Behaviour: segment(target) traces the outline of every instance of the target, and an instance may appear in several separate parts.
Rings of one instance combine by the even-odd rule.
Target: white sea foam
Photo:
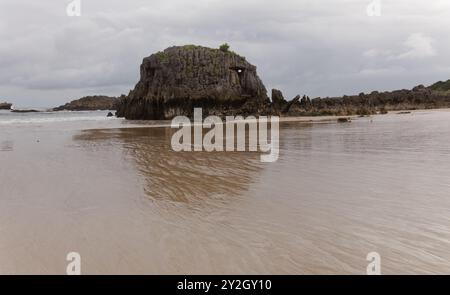
[[[120,120],[114,117],[107,118],[107,112],[103,111],[88,111],[84,112],[50,112],[28,113],[22,113],[0,112],[0,125],[13,125],[42,124],[48,124],[62,122],[92,121]]]

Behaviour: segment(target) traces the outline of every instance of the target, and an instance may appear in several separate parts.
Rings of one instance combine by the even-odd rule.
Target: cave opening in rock
[[[243,85],[244,80],[245,68],[241,67],[231,67],[230,69],[237,73],[239,80],[240,85]]]
[[[239,78],[243,77],[245,70],[245,68],[241,67],[231,67],[230,69],[234,71],[238,74]]]

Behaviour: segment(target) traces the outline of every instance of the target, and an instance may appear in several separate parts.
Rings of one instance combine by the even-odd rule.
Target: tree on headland
[[[223,52],[228,52],[230,48],[230,47],[227,43],[225,43],[223,44],[218,48]]]

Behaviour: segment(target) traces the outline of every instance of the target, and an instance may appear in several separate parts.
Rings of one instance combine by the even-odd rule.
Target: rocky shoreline
[[[216,49],[192,45],[172,47],[145,58],[140,68],[140,79],[133,90],[126,96],[121,96],[117,105],[117,116],[132,120],[167,120],[179,115],[192,116],[194,107],[202,107],[204,116],[213,115],[222,116],[233,115],[277,115],[285,117],[308,116],[349,116],[358,115],[362,116],[392,111],[445,108],[450,108],[450,81],[437,83],[427,87],[420,85],[410,90],[400,90],[389,92],[377,92],[350,96],[319,98],[311,99],[307,96],[298,95],[290,101],[286,100],[280,90],[274,89],[269,100],[266,88],[257,74],[256,67],[248,62],[245,58],[223,47]]]
[[[50,111],[73,111],[116,110],[116,116],[132,120],[168,120],[180,115],[192,117],[194,108],[202,108],[204,116],[214,115],[222,117],[230,115],[275,115],[284,117],[331,116],[363,116],[375,114],[384,114],[391,111],[450,108],[450,80],[436,83],[428,87],[420,85],[410,89],[382,92],[374,91],[368,94],[363,94],[339,97],[313,98],[298,95],[289,101],[285,99],[281,90],[272,89],[270,99],[264,85],[257,73],[257,68],[248,62],[245,57],[229,50],[228,46],[223,45],[217,49],[193,45],[171,47],[144,58],[140,68],[140,79],[132,91],[118,98],[100,95],[86,96],[52,109]],[[37,112],[34,110],[12,110],[12,103],[0,103],[0,110],[10,110],[14,112]]]
[[[327,98],[319,98],[311,99],[305,95],[301,100],[297,99],[287,113],[288,115],[305,116],[314,116],[333,115],[337,116],[350,115],[361,115],[384,114],[390,111],[417,110],[424,109],[435,109],[450,108],[450,80],[443,82],[438,82],[428,87],[421,85],[417,86],[410,90],[405,89],[388,92],[381,92],[375,91],[368,94],[362,93],[358,95]]]

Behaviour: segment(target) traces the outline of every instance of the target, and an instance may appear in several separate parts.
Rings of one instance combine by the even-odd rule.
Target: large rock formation
[[[268,112],[270,101],[265,87],[256,72],[256,67],[247,62],[245,58],[225,49],[213,49],[199,46],[189,45],[180,47],[172,47],[152,55],[144,59],[140,69],[140,80],[128,96],[121,98],[117,111],[117,116],[129,119],[170,119],[178,115],[192,116],[195,107],[203,107],[203,115],[234,115],[263,114]]]
[[[60,111],[64,110],[73,111],[82,111],[103,110],[116,110],[116,105],[119,99],[115,97],[101,96],[87,96],[58,107],[54,108],[53,111]]]
[[[117,106],[117,116],[129,119],[170,119],[178,115],[192,116],[195,107],[202,107],[204,115],[264,115],[301,116],[334,115],[344,116],[351,115],[367,115],[395,110],[434,108],[450,108],[450,81],[436,83],[429,87],[420,85],[410,90],[400,90],[389,92],[379,92],[331,98],[321,98],[311,99],[306,96],[296,96],[292,101],[286,101],[281,91],[274,89],[272,93],[272,104],[268,98],[266,89],[257,74],[256,67],[247,62],[245,58],[229,51],[226,46],[216,49],[190,45],[179,47],[172,47],[152,55],[144,59],[140,71],[140,80],[128,96],[122,96]]]
[[[0,110],[10,110],[12,106],[12,104],[4,102],[0,102]]]

